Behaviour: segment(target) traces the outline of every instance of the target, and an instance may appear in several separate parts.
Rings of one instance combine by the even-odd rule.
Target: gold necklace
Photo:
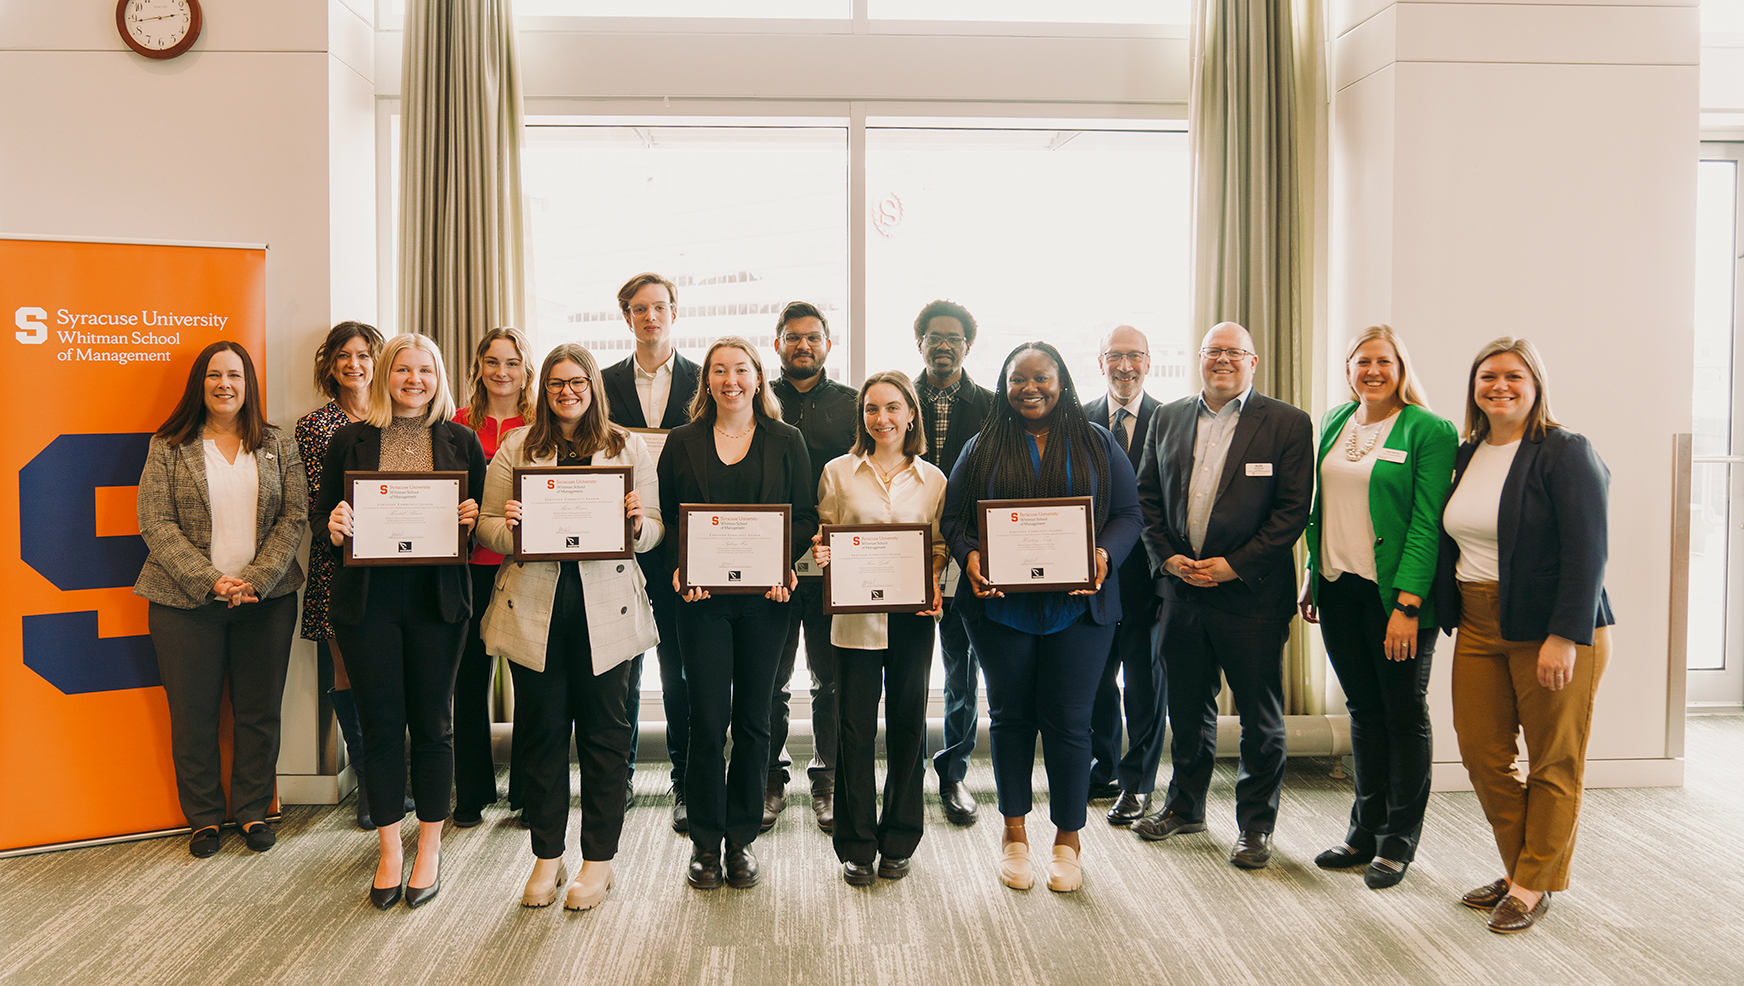
[[[756,424],[754,419],[750,428],[743,432],[736,434],[730,433],[721,427],[718,423],[714,425],[714,430],[719,434],[730,439],[739,439],[751,434],[755,430]]]

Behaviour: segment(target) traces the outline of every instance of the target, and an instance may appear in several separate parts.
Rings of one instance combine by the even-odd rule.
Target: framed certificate
[[[668,429],[630,427],[626,429],[642,437],[653,460],[657,463],[660,458],[669,433]]]
[[[680,505],[679,527],[680,547],[680,593],[699,587],[713,594],[763,594],[776,585],[787,585],[791,554],[791,504],[704,504],[688,503]]]
[[[400,472],[346,471],[345,478],[347,497],[353,512],[353,535],[344,541],[344,564],[363,566],[465,564],[468,558],[467,529],[458,523],[458,506],[467,498],[467,475],[464,471]]]
[[[870,525],[822,525],[823,544],[829,548],[831,564],[822,567],[824,613],[915,613],[932,608],[932,539],[930,524],[874,524]]]
[[[624,499],[633,487],[633,470],[629,467],[522,467],[513,470],[512,496],[522,504],[522,520],[512,530],[515,561],[611,559],[634,557],[633,521],[625,516]]]
[[[1095,589],[1093,497],[1082,497],[979,501],[980,560],[985,579],[1004,593]]]

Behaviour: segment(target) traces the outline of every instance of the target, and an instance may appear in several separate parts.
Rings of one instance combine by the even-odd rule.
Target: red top
[[[476,430],[488,462],[496,452],[503,436],[515,429],[525,425],[523,417],[517,416],[503,420],[487,417],[483,427]],[[504,560],[504,556],[477,545],[470,556],[470,564],[497,566]],[[468,425],[470,407],[463,407],[457,410],[453,420],[462,425]],[[482,498],[482,490],[472,494],[475,499]]]

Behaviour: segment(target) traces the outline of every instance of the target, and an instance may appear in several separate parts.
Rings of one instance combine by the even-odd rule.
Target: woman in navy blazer
[[[467,496],[459,506],[457,522],[470,528],[476,521],[487,465],[479,438],[470,428],[450,421],[455,407],[435,341],[418,334],[400,334],[387,341],[374,379],[367,417],[337,431],[327,452],[315,516],[325,518],[336,571],[331,586],[330,618],[348,666],[364,732],[366,792],[382,851],[369,896],[378,909],[390,907],[401,897],[403,858],[400,833],[407,777],[403,738],[411,731],[411,781],[419,824],[419,843],[411,877],[403,889],[409,906],[419,907],[439,892],[441,826],[448,815],[454,774],[451,704],[472,607],[472,582],[462,555],[457,564],[380,567],[346,566],[342,545],[353,529],[344,476],[347,471],[465,471]]]
[[[1457,627],[1452,684],[1454,722],[1462,757],[1497,840],[1505,877],[1463,895],[1462,904],[1492,911],[1488,928],[1501,934],[1525,931],[1547,911],[1552,892],[1565,890],[1578,826],[1584,764],[1596,689],[1609,657],[1612,614],[1603,585],[1608,526],[1608,470],[1585,438],[1560,426],[1550,412],[1542,361],[1529,341],[1503,337],[1485,346],[1473,361],[1468,382],[1466,440],[1457,453],[1453,492],[1443,513],[1443,538],[1436,589],[1439,625],[1450,632]],[[1531,767],[1524,784],[1515,773],[1518,736],[1523,731]]]
[[[1085,825],[1090,763],[1090,718],[1097,686],[1121,613],[1118,568],[1139,539],[1142,521],[1132,463],[1106,430],[1086,418],[1063,357],[1048,343],[1022,343],[1005,358],[990,414],[979,435],[967,444],[951,472],[943,515],[943,534],[964,573],[955,597],[988,683],[991,741],[1000,811],[1004,818],[1000,864],[1000,880],[1014,889],[1028,889],[1035,882],[1024,821],[1032,806],[1031,779],[1037,733],[1041,735],[1050,792],[1050,815],[1057,828],[1048,875],[1049,889],[1067,893],[1081,886],[1079,830]],[[1007,596],[982,576],[977,505],[981,499],[1016,499],[1093,495],[1096,536],[1094,589]]]

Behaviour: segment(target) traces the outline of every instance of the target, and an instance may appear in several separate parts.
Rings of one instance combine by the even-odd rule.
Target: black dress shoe
[[[1314,862],[1317,867],[1325,869],[1339,869],[1367,865],[1374,857],[1374,851],[1359,851],[1346,843],[1322,852],[1316,856]]]
[[[877,874],[880,878],[891,880],[900,880],[909,874],[911,866],[911,859],[907,857],[897,858],[882,856],[879,862]]]
[[[1112,799],[1117,797],[1121,793],[1121,789],[1117,783],[1091,783],[1088,790],[1088,801],[1094,801]]]
[[[377,888],[372,885],[369,895],[370,902],[379,910],[386,910],[394,906],[401,898],[403,889],[400,883],[388,888]]]
[[[729,841],[724,859],[727,886],[739,889],[745,889],[756,885],[759,877],[758,862],[750,847],[737,845]]]
[[[474,807],[455,807],[452,816],[455,825],[459,828],[472,828],[482,823],[482,809]]]
[[[1370,864],[1365,872],[1364,883],[1370,889],[1384,889],[1397,885],[1404,877],[1410,865],[1409,861],[1400,862],[1377,857]]]
[[[1151,794],[1138,795],[1124,790],[1119,792],[1114,804],[1105,817],[1110,824],[1121,826],[1133,824],[1150,812]]]
[[[1230,862],[1238,867],[1251,870],[1267,867],[1271,857],[1271,833],[1254,830],[1246,830],[1241,833],[1231,850]]]
[[[963,781],[941,781],[940,786],[941,806],[948,821],[957,825],[966,826],[975,824],[978,805]]]
[[[272,849],[276,842],[276,835],[270,826],[265,821],[256,823],[252,828],[244,828],[244,839],[248,848],[257,853],[263,853]]]
[[[191,855],[197,858],[208,858],[216,854],[220,845],[220,833],[218,827],[212,826],[195,831],[190,839],[189,848]]]
[[[691,858],[687,875],[687,883],[692,887],[698,889],[719,889],[723,883],[721,859],[719,852],[695,850]]]
[[[1144,817],[1132,825],[1134,832],[1148,841],[1160,841],[1181,834],[1203,832],[1207,828],[1203,821],[1191,822],[1169,809],[1164,810]]]
[[[834,833],[833,791],[826,791],[821,793],[814,792],[812,799],[812,806],[818,826],[823,833]]]
[[[681,834],[688,834],[688,817],[686,804],[682,787],[674,786],[672,790],[674,801],[671,813],[671,826],[674,831]]]
[[[626,782],[624,809],[627,812],[635,806],[635,793],[632,782]]]
[[[436,897],[440,888],[440,864],[438,864],[438,873],[434,881],[427,887],[419,888],[408,885],[405,890],[407,905],[411,908],[415,909],[427,903]]]
[[[871,886],[875,883],[878,875],[877,868],[871,863],[862,863],[851,861],[844,861],[842,865],[843,878],[848,885],[859,887]]]
[[[766,788],[765,799],[760,827],[760,831],[767,831],[775,825],[778,816],[786,806],[784,782],[772,779]]]

